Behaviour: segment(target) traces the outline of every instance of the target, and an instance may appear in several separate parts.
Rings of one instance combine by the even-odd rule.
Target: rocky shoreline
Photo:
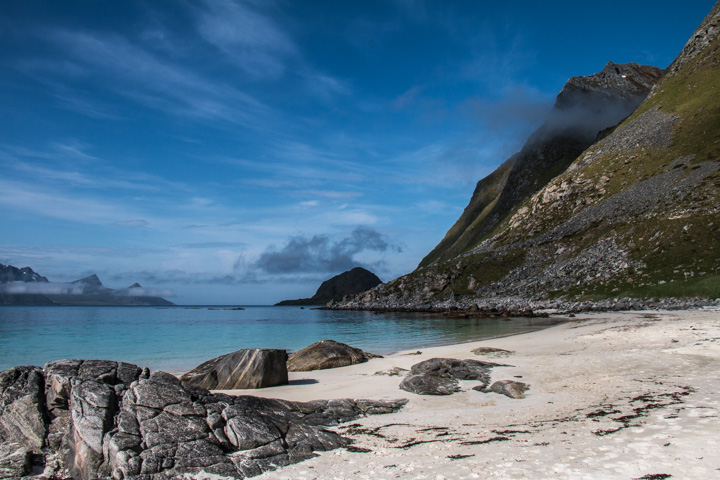
[[[0,373],[0,478],[71,479],[106,479],[167,480],[177,478],[194,478],[198,474],[241,479],[314,457],[315,453],[350,446],[352,441],[327,428],[367,415],[396,412],[408,401],[359,400],[343,399],[297,402],[215,393],[179,380],[174,376],[161,371],[153,372],[128,363],[100,360],[61,360],[49,363],[43,368],[32,366],[14,367]]]
[[[586,300],[580,301],[557,299],[536,299],[513,296],[496,297],[417,302],[384,298],[367,302],[356,300],[351,300],[338,303],[329,303],[325,308],[333,310],[352,310],[382,312],[397,312],[430,313],[450,315],[505,316],[520,316],[525,317],[546,316],[550,314],[571,314],[593,312],[635,311],[648,310],[690,310],[711,307],[720,307],[720,298],[715,299],[701,298],[655,298],[645,299],[625,297],[593,301]]]

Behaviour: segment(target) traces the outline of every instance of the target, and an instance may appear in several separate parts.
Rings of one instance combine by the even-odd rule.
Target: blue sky
[[[468,203],[476,182],[514,153],[541,122],[568,77],[596,73],[609,61],[646,63],[666,68],[711,8],[711,0],[570,2],[566,1],[275,1],[271,0],[123,1],[22,1],[0,2],[0,263],[30,267],[58,283],[96,273],[108,287],[121,288],[136,282],[179,303],[263,304],[312,295],[322,281],[355,265],[366,266],[386,281],[409,272],[441,239]]]

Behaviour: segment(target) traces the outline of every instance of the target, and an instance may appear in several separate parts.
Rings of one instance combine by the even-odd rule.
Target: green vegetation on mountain
[[[439,245],[423,261],[417,270],[353,299],[346,305],[367,308],[414,308],[443,304],[467,305],[483,299],[504,297],[577,301],[617,298],[700,297],[719,298],[720,290],[720,7],[718,3],[646,98],[625,120],[610,128],[592,120],[593,113],[632,86],[620,80],[630,76],[623,66],[610,65],[594,76],[572,79],[560,95],[550,119],[528,142],[523,150],[479,183],[467,209]],[[583,107],[575,119],[579,124],[588,123],[597,134],[595,142],[550,128],[558,108],[572,108],[592,91],[592,108]],[[648,91],[648,70],[632,66]],[[588,143],[573,155],[570,140]]]
[[[632,64],[619,65],[609,62],[601,72],[585,77],[574,77],[569,80],[558,96],[554,107],[547,120],[528,140],[521,151],[511,157],[489,176],[479,181],[468,206],[437,247],[421,261],[420,268],[449,259],[466,252],[494,234],[516,207],[546,185],[551,179],[560,174],[593,142],[601,131],[614,125],[634,111],[664,71],[655,67]]]

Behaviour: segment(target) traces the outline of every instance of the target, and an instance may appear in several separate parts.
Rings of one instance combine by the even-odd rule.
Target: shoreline
[[[457,478],[641,478],[647,475],[671,475],[675,478],[713,478],[720,470],[720,442],[717,438],[717,423],[720,416],[720,382],[716,374],[720,365],[720,309],[586,313],[560,324],[533,332],[459,344],[404,351],[356,365],[329,370],[290,373],[290,385],[254,390],[233,390],[225,393],[304,401],[339,398],[364,398],[382,400],[409,398],[409,403],[398,413],[367,417],[334,429],[355,442],[351,448],[326,452],[313,459],[264,474],[260,479],[384,478],[418,479]],[[531,385],[525,399],[512,399],[499,394],[473,391],[477,381],[459,381],[462,391],[448,396],[420,396],[398,389],[402,376],[374,375],[395,367],[406,368],[433,357],[485,360],[511,366],[493,367],[490,380],[517,380]],[[478,347],[496,347],[514,352],[503,356],[475,355],[470,351]]]
[[[414,352],[420,349],[427,351],[438,348],[458,346],[521,335],[525,335],[555,327],[564,323],[573,321],[574,319],[565,315],[558,315],[553,314],[533,317],[513,317],[513,319],[524,318],[538,319],[539,318],[554,322],[543,326],[530,327],[526,330],[500,334],[484,337],[480,339],[465,340],[446,343],[445,342],[428,346],[419,346],[415,348],[396,350],[385,352],[381,350],[373,351],[366,351],[366,353],[376,354],[381,356],[381,358],[388,358],[400,355],[410,355],[406,352]],[[158,369],[173,375],[179,378],[191,370],[181,369],[166,369]],[[283,386],[277,386],[260,389],[253,389],[243,390],[244,394],[253,395],[253,392],[269,389],[278,388]],[[478,318],[500,318],[496,315],[491,316],[478,316]],[[307,372],[288,372],[291,377],[296,373],[309,373]],[[219,392],[227,393],[231,391],[219,390]],[[289,355],[294,351],[287,351]]]
[[[688,297],[636,298],[626,297],[595,300],[569,300],[560,298],[554,299],[538,299],[516,296],[503,296],[474,298],[465,296],[441,301],[409,299],[372,301],[354,299],[336,303],[331,302],[323,309],[334,310],[346,310],[369,311],[381,313],[391,312],[421,313],[451,315],[474,315],[482,317],[495,315],[536,317],[551,314],[558,314],[562,315],[595,312],[617,312],[659,310],[688,310],[706,308],[720,308],[720,298]]]

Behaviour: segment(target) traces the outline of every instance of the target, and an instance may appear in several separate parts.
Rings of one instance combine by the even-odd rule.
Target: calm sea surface
[[[379,355],[403,350],[456,343],[529,331],[555,324],[559,320],[518,318],[510,320],[473,318],[457,319],[405,313],[374,314],[370,312],[333,311],[294,307],[251,306],[241,310],[232,310],[228,307],[29,307],[4,306],[0,308],[0,371],[16,365],[43,365],[49,361],[66,358],[107,359],[129,362],[155,370],[186,371],[211,358],[243,348],[280,348],[293,352],[322,339],[333,339]]]

